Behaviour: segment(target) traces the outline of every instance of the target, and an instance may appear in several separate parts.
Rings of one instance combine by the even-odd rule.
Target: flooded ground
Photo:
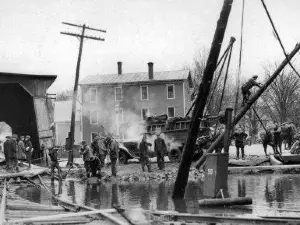
[[[117,183],[93,184],[71,180],[63,181],[60,185],[58,181],[52,182],[48,180],[47,185],[52,188],[53,193],[60,195],[63,198],[76,203],[88,205],[97,208],[111,208],[113,204],[120,204],[123,208],[134,207],[140,207],[144,209],[171,210],[175,210],[181,212],[197,213],[202,212],[218,213],[223,213],[225,209],[207,209],[199,208],[197,200],[204,198],[202,188],[203,184],[201,181],[188,183],[186,197],[185,201],[174,202],[171,197],[173,188],[173,182],[164,182],[156,183],[154,182],[118,184]],[[229,175],[228,186],[228,195],[231,197],[253,197],[253,209],[243,210],[232,209],[226,213],[238,214],[269,215],[279,215],[278,209],[285,209],[280,212],[286,215],[292,211],[299,209],[300,203],[300,176],[295,174],[291,175],[267,174],[269,175],[243,175],[239,176],[233,175]],[[19,188],[17,192],[20,196],[31,201],[44,204],[55,204],[47,193],[38,188],[27,187],[29,188]]]

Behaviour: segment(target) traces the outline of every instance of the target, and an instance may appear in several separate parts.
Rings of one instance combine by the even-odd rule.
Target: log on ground
[[[209,207],[211,206],[215,207],[216,206],[223,206],[240,205],[248,205],[252,204],[252,198],[248,197],[239,197],[237,198],[232,198],[214,199],[203,199],[198,201],[200,207],[201,206]]]

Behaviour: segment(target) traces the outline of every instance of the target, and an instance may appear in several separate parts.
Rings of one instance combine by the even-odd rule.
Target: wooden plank
[[[12,210],[18,210],[33,211],[37,210],[42,211],[54,211],[56,212],[63,211],[65,210],[61,207],[50,207],[45,205],[45,206],[40,204],[39,206],[33,205],[35,206],[33,206],[29,204],[20,204],[18,203],[16,204],[13,202],[7,204],[7,209]]]
[[[240,205],[248,205],[252,204],[252,198],[248,197],[239,197],[237,198],[231,198],[213,199],[203,199],[198,201],[200,207],[201,206],[223,206]]]
[[[241,216],[223,216],[208,214],[197,214],[181,213],[169,211],[153,211],[151,213],[156,221],[175,221],[202,222],[221,223],[221,224],[225,223],[246,224],[260,224],[264,225],[287,224],[291,224],[291,222],[299,223],[300,221],[299,219],[289,219],[283,218],[285,219],[277,218],[266,218],[250,216],[251,217]]]
[[[294,169],[300,169],[300,165],[274,165],[270,166],[255,166],[237,167],[229,167],[228,169],[229,173],[233,174],[236,173],[244,173],[252,171],[264,171],[269,170],[278,171]]]
[[[129,224],[125,222],[118,219],[107,213],[104,213],[103,210],[92,210],[94,211],[81,212],[64,214],[60,214],[48,216],[39,216],[31,218],[27,218],[15,220],[8,221],[13,224],[16,223],[28,223],[45,221],[49,221],[61,219],[66,218],[71,218],[81,216],[89,216],[93,215],[100,214],[104,216],[112,222],[113,222],[118,225],[127,225]]]
[[[6,203],[7,187],[6,179],[4,179],[4,186],[2,192],[1,202],[0,209],[0,225],[3,225],[5,221],[5,217]]]

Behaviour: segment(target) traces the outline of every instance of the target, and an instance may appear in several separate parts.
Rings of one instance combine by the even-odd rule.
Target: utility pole
[[[81,34],[72,33],[66,32],[59,32],[62,34],[71,36],[76,37],[78,37],[80,41],[78,58],[77,60],[76,73],[74,87],[73,91],[72,106],[71,121],[70,130],[66,143],[66,149],[69,150],[69,154],[68,161],[67,165],[72,166],[73,164],[73,160],[74,156],[73,151],[74,138],[75,130],[76,107],[76,106],[78,90],[78,83],[80,71],[81,59],[83,47],[83,43],[84,39],[90,39],[100,41],[104,41],[104,39],[99,37],[90,36],[86,36],[85,34],[85,30],[91,30],[106,33],[106,31],[104,30],[92,28],[85,25],[86,24],[80,25],[70,23],[62,22],[64,24],[70,26],[82,28],[82,30]]]
[[[187,142],[184,148],[182,157],[179,168],[174,187],[173,198],[183,198],[188,180],[189,172],[194,152],[195,144],[198,134],[200,123],[210,90],[210,88],[213,78],[214,72],[216,68],[218,59],[220,52],[229,16],[233,0],[224,0],[223,6],[220,15],[215,32],[213,40],[201,83],[199,89],[192,115],[191,124],[188,134]]]

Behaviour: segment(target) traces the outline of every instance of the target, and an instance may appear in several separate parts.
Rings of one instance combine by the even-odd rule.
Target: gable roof
[[[73,101],[57,101],[55,102],[54,113],[54,122],[70,122],[71,120],[72,102]],[[80,110],[81,112],[81,107],[79,103],[77,103],[76,105],[76,109],[77,107],[75,122],[80,121],[80,117],[81,115]]]
[[[99,84],[108,84],[129,83],[151,82],[161,81],[165,81],[184,80],[188,79],[190,72],[189,70],[177,70],[175,71],[170,71],[154,72],[154,77],[153,79],[149,79],[148,72],[130,73],[119,74],[97,75],[90,75],[81,80],[80,85]]]

